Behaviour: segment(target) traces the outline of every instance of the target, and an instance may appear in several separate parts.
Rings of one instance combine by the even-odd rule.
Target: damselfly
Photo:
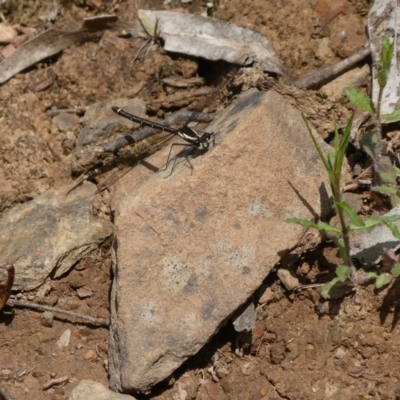
[[[178,129],[148,120],[127,112],[118,106],[113,106],[112,110],[119,115],[132,121],[137,123],[159,131],[164,131],[181,138],[187,142],[187,144],[177,143],[172,144],[171,151],[173,146],[188,146],[193,148],[193,149],[208,150],[215,137],[215,133],[211,132],[205,132],[200,134],[188,125],[196,121],[204,108],[212,103],[233,78],[235,74],[245,63],[235,64],[229,69],[229,72],[219,85],[213,90],[208,93],[191,114],[182,127]],[[133,134],[131,136],[130,144],[136,143],[140,140],[135,139]],[[107,187],[121,177],[117,178],[112,178],[112,183],[108,182]],[[166,166],[168,164],[171,152],[170,150]],[[187,159],[191,168],[192,167],[188,158]]]

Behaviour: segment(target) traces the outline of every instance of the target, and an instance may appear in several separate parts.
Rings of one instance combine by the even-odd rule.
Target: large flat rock
[[[327,209],[326,198],[321,201],[321,195],[329,186],[325,173],[300,114],[275,92],[263,93],[253,91],[242,95],[207,130],[218,132],[217,145],[204,154],[191,160],[193,171],[181,162],[169,176],[170,171],[153,174],[141,166],[128,174],[116,184],[112,202],[116,211],[115,276],[112,292],[112,321],[110,339],[110,383],[113,390],[127,392],[144,391],[173,373],[175,369],[207,343],[238,307],[251,296],[271,270],[289,250],[294,248],[304,233],[303,227],[283,222],[286,218],[293,217],[313,219]],[[166,159],[166,152],[147,161],[160,167]]]
[[[88,253],[96,248],[113,233],[112,223],[107,219],[95,216],[95,208],[104,202],[95,185],[87,182],[73,190],[67,195],[69,188],[65,187],[57,190],[51,189],[33,200],[17,206],[5,213],[0,221],[0,265],[9,262],[15,265],[15,278],[13,290],[30,290],[42,285],[51,273],[54,278],[62,276],[76,263]],[[6,269],[0,268],[0,282],[5,279]]]

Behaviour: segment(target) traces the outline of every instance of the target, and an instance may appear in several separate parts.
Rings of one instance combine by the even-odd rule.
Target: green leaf
[[[372,190],[376,192],[388,195],[393,194],[397,194],[398,192],[397,188],[390,186],[382,185],[378,185],[380,186],[376,186],[372,187]]]
[[[383,39],[382,47],[380,57],[380,65],[378,71],[377,77],[378,83],[381,89],[382,89],[386,86],[388,77],[390,72],[391,62],[393,56],[394,48],[394,40],[392,43],[389,36],[385,35]]]
[[[383,217],[382,218],[383,221],[386,225],[391,231],[394,237],[395,237],[400,240],[400,233],[396,225],[391,221],[389,221]]]
[[[382,220],[379,218],[370,218],[364,221],[364,226],[359,226],[350,224],[350,227],[348,227],[352,230],[361,231],[367,231],[371,229],[373,227],[382,223]]]
[[[380,60],[380,66],[381,68],[390,70],[391,61],[393,56],[394,50],[394,41],[391,41],[391,38],[387,35],[385,35],[383,39],[382,47],[381,51]]]
[[[373,159],[375,159],[377,154],[377,145],[378,139],[376,134],[370,131],[367,131],[367,132],[363,134],[361,138],[360,143],[364,151]]]
[[[400,219],[400,215],[396,214],[398,215],[394,215],[382,216],[379,218],[384,222],[395,222],[399,220]]]
[[[345,156],[345,155],[350,138],[353,123],[354,117],[355,114],[353,113],[350,118],[346,125],[342,139],[341,144],[340,142],[339,154],[342,159],[340,162],[340,171],[338,171],[340,174],[342,166],[343,162],[342,161]]]
[[[368,272],[368,276],[372,279],[376,280],[379,276],[378,274],[374,272],[370,272],[369,274]]]
[[[400,276],[400,264],[395,264],[393,268],[391,270],[392,275],[396,278]]]
[[[399,192],[394,195],[390,195],[390,202],[393,208],[397,207],[400,203],[400,192]]]
[[[343,260],[349,257],[347,253],[345,244],[343,239],[342,234],[332,238],[335,244],[338,248],[339,250],[340,256]]]
[[[335,272],[338,278],[341,282],[344,282],[350,278],[351,272],[352,272],[351,267],[345,265],[341,265],[336,268]]]
[[[360,91],[356,89],[349,89],[345,92],[350,101],[357,106],[363,110],[369,112],[371,115],[375,115],[376,113],[375,109],[371,100],[367,95]]]
[[[303,113],[301,115],[305,123],[310,136],[322,162],[323,162],[325,168],[328,172],[329,173],[330,172],[329,168],[328,163],[324,154],[315,137],[314,136],[307,120]]]
[[[396,183],[397,175],[397,171],[396,169],[391,162],[390,159],[385,158],[381,158],[378,162],[375,163],[375,168],[377,172],[383,181],[387,183]]]
[[[381,217],[376,217],[378,218],[370,218],[364,221],[365,222],[365,226],[369,228],[373,227],[382,223],[382,221]]]
[[[350,219],[351,224],[357,226],[361,227],[365,226],[365,224],[363,220],[358,216],[356,212],[349,203],[343,201],[338,205],[343,208],[343,209],[349,217]]]
[[[332,174],[334,172],[335,160],[335,156],[334,152],[330,151],[328,151],[327,157],[328,167],[329,165],[329,170]]]
[[[381,118],[387,121],[393,122],[396,121],[400,120],[400,109],[398,109],[389,114],[385,114],[381,115]]]
[[[341,230],[340,229],[329,224],[321,221],[320,221],[315,225],[317,225],[317,229],[324,231],[329,234],[334,234],[341,235],[343,234]]]
[[[292,218],[288,218],[284,222],[298,224],[308,228],[315,228],[319,230],[323,231],[329,234],[333,234],[342,235],[342,231],[339,229],[324,222],[320,221],[316,223],[313,222],[305,219]]]
[[[316,224],[313,222],[305,219],[293,218],[289,218],[284,221],[288,223],[293,223],[301,225],[307,227],[312,227],[316,228]]]
[[[349,293],[353,291],[353,287],[351,284],[342,282],[338,278],[334,278],[332,281],[323,286],[322,290],[321,291],[321,295],[326,299],[338,299],[343,297]]]
[[[379,275],[375,282],[375,285],[377,289],[379,289],[386,285],[390,283],[392,279],[393,278],[388,275],[384,274],[380,274],[382,275]]]

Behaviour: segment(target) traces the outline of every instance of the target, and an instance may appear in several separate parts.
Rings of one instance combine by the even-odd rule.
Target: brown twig
[[[320,69],[316,72],[306,77],[301,79],[294,82],[294,85],[300,88],[314,88],[319,86],[325,83],[330,80],[334,77],[349,69],[356,64],[366,57],[371,53],[371,50],[368,42],[363,48],[354,54],[347,58],[333,65]]]
[[[56,378],[51,380],[47,382],[42,386],[42,390],[47,390],[55,386],[56,386],[60,387],[64,385],[69,381],[69,377],[67,376],[63,376],[65,377]]]
[[[14,399],[8,391],[8,390],[4,388],[4,387],[0,382],[0,399],[3,400],[14,400]]]
[[[28,308],[35,309],[41,311],[48,311],[67,315],[85,320],[93,324],[98,325],[105,326],[109,327],[110,323],[109,319],[96,318],[86,315],[65,310],[59,308],[42,305],[34,303],[27,302],[20,300],[13,300],[9,299],[7,304],[11,306],[15,306],[24,308]]]

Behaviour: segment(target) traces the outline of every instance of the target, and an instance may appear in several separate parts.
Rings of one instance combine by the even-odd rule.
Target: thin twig
[[[14,400],[14,399],[5,387],[0,383],[0,399],[3,400]]]
[[[320,69],[316,72],[306,77],[296,81],[294,85],[300,88],[314,88],[319,86],[325,83],[330,80],[334,77],[349,69],[356,64],[369,55],[371,52],[371,50],[368,42],[363,48],[354,54],[347,58],[333,65]]]
[[[24,308],[28,308],[35,309],[41,311],[48,311],[67,315],[78,318],[83,319],[93,324],[98,325],[105,326],[109,327],[110,323],[109,319],[97,318],[82,314],[69,311],[54,307],[47,306],[29,302],[27,302],[20,300],[13,300],[9,299],[7,304],[11,306],[15,306]]]
[[[311,288],[321,287],[325,285],[324,283],[316,283],[312,284],[308,284],[299,286],[294,288],[293,291],[299,291]]]
[[[65,109],[50,109],[46,111],[47,116],[52,117],[62,114],[68,113],[73,114],[83,115],[88,110],[84,108],[67,108]]]
[[[69,380],[69,377],[67,376],[63,376],[65,377],[56,378],[51,380],[47,382],[42,386],[42,390],[47,390],[55,386],[61,387],[65,385]]]

